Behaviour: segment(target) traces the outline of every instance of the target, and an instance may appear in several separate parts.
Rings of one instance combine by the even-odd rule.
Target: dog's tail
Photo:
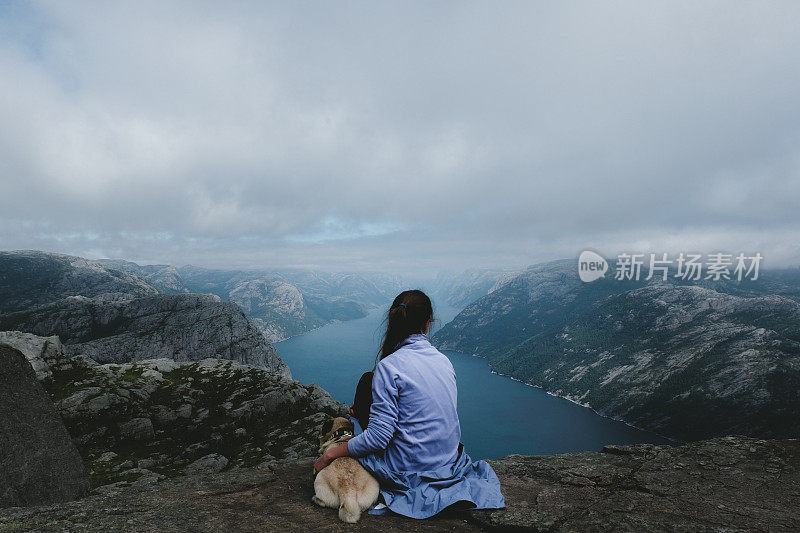
[[[360,519],[361,513],[361,508],[357,499],[357,494],[353,491],[341,496],[341,502],[339,508],[339,519],[347,523],[355,523]]]

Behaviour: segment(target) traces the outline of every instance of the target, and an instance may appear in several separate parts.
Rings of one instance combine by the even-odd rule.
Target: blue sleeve
[[[382,361],[376,367],[373,377],[372,389],[373,401],[370,411],[368,427],[359,435],[348,441],[347,445],[349,454],[354,457],[359,457],[371,454],[386,449],[397,428],[398,414],[398,390],[396,382],[396,374],[393,369]]]

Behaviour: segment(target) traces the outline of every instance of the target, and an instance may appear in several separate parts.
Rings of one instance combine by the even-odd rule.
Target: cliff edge
[[[165,531],[265,531],[288,530],[319,531],[467,531],[490,530],[581,531],[792,531],[800,521],[800,442],[796,440],[767,441],[733,436],[674,447],[645,445],[604,447],[603,451],[549,456],[510,456],[491,462],[501,479],[508,506],[506,510],[451,513],[424,522],[397,516],[365,516],[355,527],[340,523],[334,511],[317,507],[312,502],[311,460],[279,462],[264,468],[242,468],[211,475],[184,476],[159,482],[151,480],[124,487],[108,487],[81,501],[34,508],[0,509],[0,531]]]

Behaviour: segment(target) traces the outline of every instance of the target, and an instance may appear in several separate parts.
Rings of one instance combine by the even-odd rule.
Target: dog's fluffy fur
[[[360,464],[356,459],[349,457],[340,457],[317,474],[314,482],[315,496],[311,499],[316,504],[326,508],[339,508],[339,517],[343,522],[354,523],[359,520],[362,512],[368,509],[377,502],[379,494],[379,484]],[[353,424],[346,418],[338,417],[324,426],[319,438],[320,442],[320,453],[324,453],[328,449],[336,446],[352,438],[352,432]],[[337,438],[333,435],[341,428],[349,429],[350,434]]]

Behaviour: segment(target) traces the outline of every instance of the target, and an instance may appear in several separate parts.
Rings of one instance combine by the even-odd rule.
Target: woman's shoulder
[[[446,362],[447,366],[452,366],[449,358],[427,341],[425,338],[424,341],[404,345],[388,356],[384,358],[381,362],[386,361],[386,364],[394,368],[403,368],[410,362],[432,361],[433,360]]]
[[[399,350],[390,354],[378,361],[375,367],[375,373],[391,374],[395,374],[398,372],[398,368],[402,366],[401,358],[402,354],[398,354]]]
[[[408,366],[409,362],[414,360],[419,354],[418,350],[411,345],[407,344],[399,348],[379,361],[375,369],[380,369],[386,372],[396,372],[400,371]]]

